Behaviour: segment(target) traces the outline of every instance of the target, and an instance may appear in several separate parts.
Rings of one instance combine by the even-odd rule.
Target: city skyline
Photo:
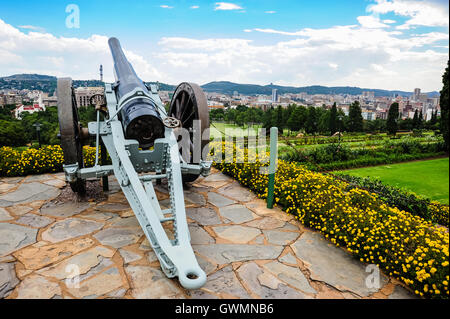
[[[3,3],[0,15],[0,77],[20,73],[33,73],[72,77],[76,79],[98,79],[98,65],[103,64],[106,81],[112,81],[112,63],[107,45],[108,36],[118,36],[138,74],[144,81],[157,81],[174,84],[185,81],[192,81],[202,84],[214,81],[226,81],[264,85],[271,83],[300,87],[309,85],[344,86],[410,91],[419,86],[424,91],[440,91],[441,77],[448,59],[448,3],[443,1],[344,1],[337,4],[329,0],[319,4],[291,1],[238,1],[234,2],[196,1],[152,1],[146,5],[139,1],[128,1],[126,6],[117,3],[76,1],[80,14],[80,28],[67,28],[66,20],[71,11],[65,12],[69,3],[50,1],[35,2],[19,0],[13,3]]]

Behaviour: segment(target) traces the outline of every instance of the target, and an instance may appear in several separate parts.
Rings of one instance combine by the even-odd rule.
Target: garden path
[[[306,228],[293,218],[277,208],[267,209],[263,201],[228,177],[214,169],[210,176],[198,180],[189,188],[184,190],[192,244],[200,265],[209,276],[204,288],[193,291],[184,290],[176,279],[167,279],[160,270],[159,263],[115,179],[110,179],[111,189],[107,196],[98,192],[98,184],[90,188],[92,199],[78,203],[65,183],[63,174],[56,174],[0,179],[0,298],[296,298],[415,298],[412,294],[395,280],[380,274],[380,288],[370,288],[372,269],[354,259],[345,251],[330,244],[321,235]],[[168,204],[167,189],[163,186],[156,186],[158,198],[163,206]],[[74,289],[72,278],[79,271],[80,287]]]

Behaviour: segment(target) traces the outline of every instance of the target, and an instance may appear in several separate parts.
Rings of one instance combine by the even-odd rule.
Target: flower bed
[[[0,147],[0,176],[6,176],[10,177],[15,176],[21,176],[57,172],[61,172],[64,159],[63,153],[61,147],[57,145],[52,146],[45,146],[39,149],[31,148],[21,151],[16,150],[10,147]],[[85,146],[83,150],[85,166],[93,166],[95,162],[95,148]]]
[[[299,165],[279,160],[275,181],[275,200],[286,212],[294,215],[303,224],[319,231],[335,245],[344,247],[357,258],[364,262],[378,265],[384,272],[398,279],[410,287],[418,295],[433,298],[448,298],[449,264],[449,234],[446,228],[436,226],[420,217],[394,207],[389,206],[375,194],[358,188],[349,188],[348,183],[337,180],[331,176],[310,171]],[[216,160],[215,166],[244,185],[248,187],[261,198],[267,198],[268,175],[260,174],[260,168],[268,164],[249,163],[248,158],[254,159],[257,155],[249,154],[234,147],[235,158],[232,163]]]
[[[294,161],[306,165],[311,169],[316,171],[327,171],[393,163],[427,158],[439,156],[445,154],[445,148],[442,138],[435,138],[424,140],[412,138],[408,138],[397,141],[382,141],[378,146],[365,146],[353,148],[345,144],[331,144],[310,149],[303,150],[299,148],[294,149],[290,148],[284,148],[280,158],[290,162]]]

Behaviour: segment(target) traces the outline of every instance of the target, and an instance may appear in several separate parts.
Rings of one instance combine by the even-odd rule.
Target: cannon
[[[127,59],[117,38],[110,38],[109,43],[114,63],[115,83],[104,83],[104,95],[95,97],[97,120],[83,127],[80,122],[71,78],[57,78],[58,112],[61,143],[64,155],[64,170],[67,181],[74,192],[81,194],[86,193],[86,179],[103,179],[103,187],[107,189],[107,177],[114,174],[141,227],[159,260],[163,272],[170,278],[178,277],[181,285],[187,289],[198,289],[206,283],[206,274],[199,266],[191,245],[184,203],[183,183],[193,182],[200,176],[207,176],[211,168],[211,162],[201,159],[201,152],[209,142],[209,111],[205,95],[198,85],[191,83],[183,83],[178,86],[173,96],[168,113],[159,98],[157,85],[147,85],[140,79]],[[153,182],[157,183],[167,179],[170,208],[162,209],[158,201]],[[95,137],[96,149],[95,163],[93,167],[84,167],[83,146]],[[173,224],[173,233],[170,240],[163,226],[165,222]],[[106,150],[109,155],[111,164],[106,164]],[[179,131],[183,132],[181,140]],[[187,147],[180,147],[181,143]],[[101,164],[99,158],[101,152]]]

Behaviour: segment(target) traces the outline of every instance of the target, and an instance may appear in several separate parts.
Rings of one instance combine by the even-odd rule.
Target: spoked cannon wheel
[[[198,159],[195,163],[196,156],[194,156],[194,150],[200,149],[200,153],[209,142],[209,130],[205,132],[210,127],[209,110],[206,97],[202,89],[196,83],[180,83],[173,96],[168,115],[177,119],[181,122],[181,127],[189,131],[190,139],[189,143],[190,159],[188,163],[193,164],[198,164]],[[195,174],[186,174],[182,176],[184,182],[193,182],[200,176]],[[199,140],[201,146],[200,148],[194,143],[198,143]],[[194,138],[196,133],[200,138]],[[199,128],[201,132],[196,132]],[[195,123],[199,123],[199,125],[195,125]]]
[[[60,128],[61,144],[64,156],[64,164],[69,165],[78,164],[79,169],[84,167],[83,154],[83,146],[82,141],[83,137],[86,133],[82,128],[79,122],[78,110],[72,85],[72,79],[68,78],[59,78],[57,84],[58,108],[58,115]],[[72,190],[77,193],[82,194],[86,193],[86,181],[81,179],[77,179],[70,183]]]

